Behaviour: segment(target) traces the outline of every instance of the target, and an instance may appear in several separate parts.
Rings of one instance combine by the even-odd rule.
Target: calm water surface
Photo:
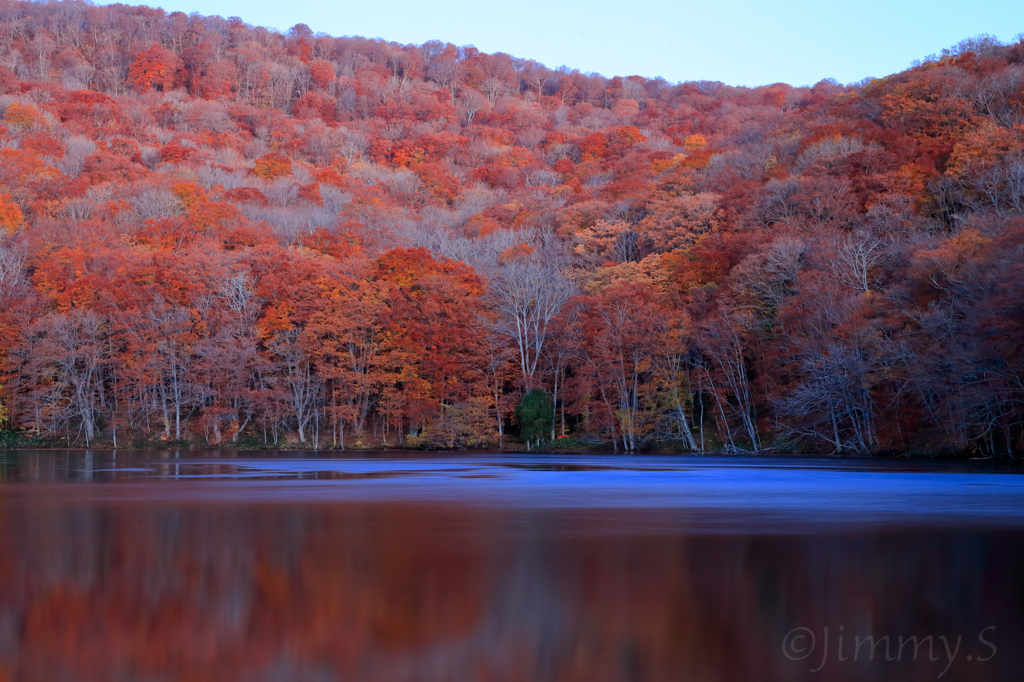
[[[0,681],[403,681],[876,680],[1020,680],[1024,666],[1024,475],[1013,465],[852,460],[586,456],[319,456],[290,453],[11,452],[0,456]]]

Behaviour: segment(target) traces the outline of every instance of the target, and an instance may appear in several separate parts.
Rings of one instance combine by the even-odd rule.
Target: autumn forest
[[[1015,457],[1024,447],[1024,41],[1007,45],[985,36],[967,40],[899,74],[848,85],[733,87],[717,82],[605,77],[434,41],[419,46],[324,35],[301,23],[282,33],[228,19],[124,5],[0,0],[0,419],[3,442],[77,445],[170,442],[232,446],[463,448],[532,447],[877,453],[963,453]]]

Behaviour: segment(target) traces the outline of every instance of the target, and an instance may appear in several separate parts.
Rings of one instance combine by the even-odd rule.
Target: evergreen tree
[[[529,449],[532,443],[539,445],[543,435],[551,430],[553,423],[553,411],[551,399],[545,391],[538,389],[533,389],[524,395],[520,401],[515,413],[520,429]]]

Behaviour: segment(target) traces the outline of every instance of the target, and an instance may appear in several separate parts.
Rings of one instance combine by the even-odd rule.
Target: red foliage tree
[[[140,91],[152,89],[159,91],[171,90],[174,86],[184,65],[181,59],[172,52],[157,45],[153,46],[147,50],[141,52],[136,56],[129,69],[129,76],[135,88]]]

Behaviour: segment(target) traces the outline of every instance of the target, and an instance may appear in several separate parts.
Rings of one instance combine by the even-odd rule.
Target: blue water
[[[625,509],[685,512],[685,522],[694,529],[791,532],[821,526],[928,524],[964,524],[1024,528],[1024,470],[1011,463],[895,461],[861,459],[580,455],[394,456],[318,455],[311,453],[237,454],[122,451],[116,452],[27,452],[6,456],[7,480],[23,483],[92,483],[90,487],[73,491],[14,487],[35,496],[72,494],[76,499],[254,502],[412,502],[537,509]]]

